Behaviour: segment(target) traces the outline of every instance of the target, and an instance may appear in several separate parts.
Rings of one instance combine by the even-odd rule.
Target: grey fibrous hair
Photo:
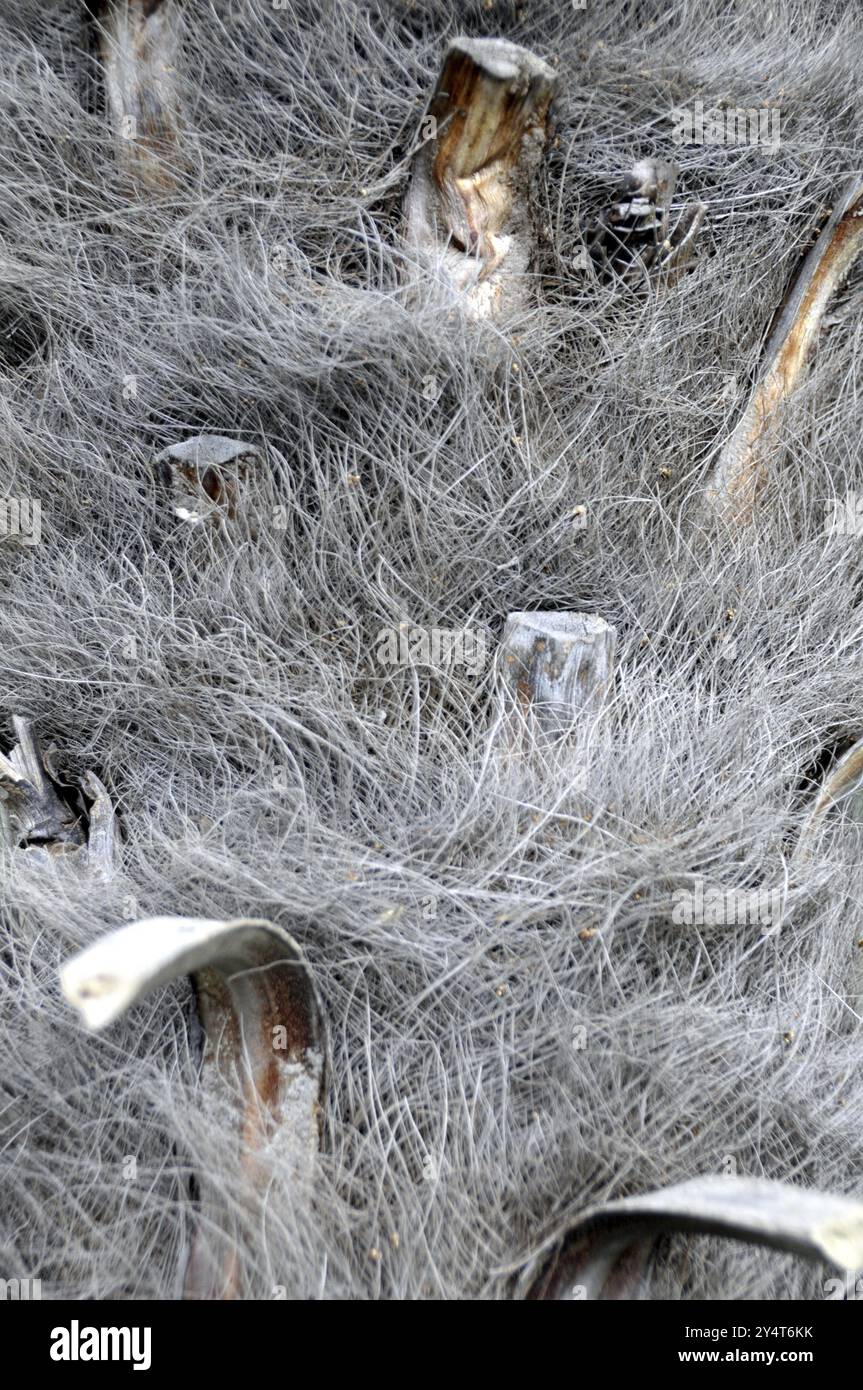
[[[593,1204],[724,1171],[859,1195],[863,1157],[859,960],[863,871],[854,818],[829,813],[803,861],[790,862],[821,769],[861,735],[861,538],[824,534],[830,507],[862,489],[858,271],[834,304],[812,367],[780,423],[784,448],[747,535],[705,519],[699,506],[713,449],[732,429],[784,286],[845,178],[861,166],[858,13],[838,3],[612,0],[576,11],[556,0],[515,8],[435,0],[410,8],[369,0],[275,8],[263,0],[226,0],[183,10],[177,83],[186,116],[183,178],[154,198],[128,187],[103,110],[81,102],[94,61],[74,2],[4,7],[0,83],[0,394],[5,496],[41,499],[41,542],[0,541],[4,733],[11,746],[13,714],[31,718],[64,788],[96,773],[123,825],[122,873],[97,884],[4,848],[0,982],[0,1276],[41,1277],[43,1297],[176,1297],[198,1173],[235,1203],[236,1157],[197,1079],[200,1044],[185,985],[152,996],[95,1041],[59,996],[58,964],[119,923],[165,915],[273,920],[302,944],[328,1015],[331,1067],[318,1188],[310,1207],[277,1178],[260,1221],[237,1207],[244,1284],[263,1297],[512,1297],[514,1269]],[[497,324],[472,324],[404,290],[412,273],[399,219],[420,120],[447,39],[498,32],[553,62],[559,77],[529,305]],[[374,658],[378,632],[395,625],[482,630],[498,642],[507,614],[539,608],[596,613],[617,629],[617,677],[603,713],[516,762],[495,754],[495,672],[384,666]],[[674,159],[679,201],[710,205],[699,258],[671,290],[625,291],[575,267],[582,232],[640,157]],[[648,1293],[676,1297],[822,1297],[825,1270],[773,1252],[677,1235],[653,1252]],[[184,528],[154,486],[152,459],[197,433],[244,441],[260,451],[237,526]],[[673,110],[691,98],[713,106],[782,103],[780,147],[672,145]],[[697,880],[784,892],[781,931],[673,922],[672,894]]]

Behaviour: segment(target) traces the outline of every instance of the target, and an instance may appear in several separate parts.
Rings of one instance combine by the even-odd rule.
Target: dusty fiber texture
[[[207,1099],[188,984],[165,988],[97,1038],[87,1034],[59,993],[58,965],[113,925],[159,914],[272,918],[298,938],[314,970],[329,1024],[329,1072],[320,1178],[312,1197],[274,1179],[265,1205],[246,1217],[239,1259],[258,1297],[511,1299],[526,1261],[585,1205],[705,1174],[735,1171],[863,1196],[860,837],[853,816],[830,813],[805,864],[790,862],[813,780],[862,728],[863,539],[826,533],[834,502],[863,491],[860,269],[835,300],[810,372],[782,423],[785,444],[750,529],[706,522],[698,503],[718,447],[733,425],[786,282],[842,181],[861,167],[863,15],[854,4],[707,0],[493,3],[234,0],[183,6],[178,72],[187,166],[174,189],[148,199],[124,183],[75,4],[5,0],[0,17],[0,399],[4,496],[41,500],[41,540],[1,539],[2,738],[11,746],[13,713],[29,716],[67,786],[92,769],[107,786],[123,823],[122,872],[103,887],[3,847],[0,959],[0,1276],[42,1278],[44,1297],[177,1298],[199,1174],[236,1196],[224,1124]],[[542,181],[532,307],[494,326],[470,324],[415,284],[399,236],[409,161],[446,41],[457,33],[506,36],[554,63],[561,75],[554,137]],[[547,608],[597,613],[618,629],[617,679],[605,711],[515,757],[500,732],[494,654],[508,612]],[[580,225],[607,204],[624,171],[651,153],[680,165],[674,212],[695,197],[710,204],[696,265],[673,287],[615,288],[579,266]],[[829,1269],[734,1243],[675,1236],[656,1245],[645,1293],[676,1298],[822,1297]],[[207,431],[259,448],[234,524],[186,526],[155,487],[150,460],[171,443]],[[673,144],[673,108],[695,103],[782,109],[780,148]],[[781,889],[782,929],[674,921],[675,894],[699,881],[729,889]],[[488,657],[478,670],[384,663],[379,633],[399,624],[483,633]]]

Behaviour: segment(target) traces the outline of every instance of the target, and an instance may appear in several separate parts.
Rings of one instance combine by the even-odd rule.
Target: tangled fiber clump
[[[863,1151],[859,954],[863,873],[854,819],[831,816],[806,864],[788,867],[816,770],[861,729],[861,540],[825,533],[834,502],[863,489],[859,271],[837,300],[809,376],[783,421],[786,449],[751,527],[738,531],[706,521],[698,505],[717,445],[729,432],[788,277],[843,179],[863,166],[860,84],[863,15],[838,3],[614,0],[575,11],[559,0],[487,3],[221,0],[184,10],[178,71],[190,168],[160,199],[130,196],[93,83],[78,5],[23,0],[0,15],[0,367],[5,496],[41,500],[41,541],[0,544],[5,746],[14,713],[30,716],[67,786],[96,771],[123,821],[122,874],[102,887],[4,848],[0,1018],[0,1277],[41,1277],[44,1297],[176,1297],[197,1172],[233,1190],[223,1130],[202,1102],[188,989],[164,990],[96,1040],[85,1034],[58,994],[59,963],[113,925],[146,916],[259,917],[281,922],[304,946],[329,1020],[329,1072],[321,1178],[311,1203],[276,1185],[240,1254],[259,1297],[508,1298],[524,1261],[588,1203],[724,1170],[860,1194]],[[420,119],[448,38],[499,33],[551,60],[560,74],[555,133],[543,181],[534,307],[491,328],[406,296],[400,208]],[[382,664],[378,634],[394,625],[482,631],[491,654],[508,612],[543,608],[596,612],[618,629],[618,678],[605,712],[576,726],[567,749],[538,742],[521,761],[499,755],[494,661],[475,672]],[[652,154],[679,164],[677,198],[709,204],[698,262],[672,289],[622,290],[577,267],[580,231],[638,159]],[[679,1236],[655,1248],[648,1291],[657,1298],[822,1297],[825,1269],[754,1248]],[[150,462],[167,445],[201,432],[245,440],[261,452],[237,525],[186,527],[163,505]],[[780,148],[672,144],[673,108],[692,103],[782,109]],[[696,882],[783,890],[782,930],[675,922],[675,893]]]

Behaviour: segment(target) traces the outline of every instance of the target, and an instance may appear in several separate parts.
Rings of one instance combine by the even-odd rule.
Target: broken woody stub
[[[168,495],[174,515],[180,520],[195,526],[208,519],[235,518],[240,484],[260,454],[256,447],[223,436],[206,434],[195,436],[169,446],[156,456],[153,466],[156,477]]]
[[[617,631],[600,617],[576,612],[512,612],[506,622],[499,657],[499,670],[511,709],[527,722],[532,713],[546,731],[564,730],[579,713],[592,706],[607,693],[613,678]]]
[[[107,110],[117,144],[118,162],[139,188],[157,194],[171,191],[176,185],[180,168],[180,104],[176,80],[179,49],[180,7],[176,0],[90,0],[88,9],[96,26]]]
[[[477,318],[489,318],[526,303],[528,271],[536,243],[531,190],[546,145],[549,109],[557,76],[548,64],[528,50],[501,39],[472,39],[460,37],[450,43],[421,131],[425,141],[415,159],[406,202],[407,242],[420,266],[461,299],[467,312]]]

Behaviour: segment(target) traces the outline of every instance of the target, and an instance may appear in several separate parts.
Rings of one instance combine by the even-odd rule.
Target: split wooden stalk
[[[57,852],[77,849],[84,845],[85,839],[79,819],[69,805],[62,800],[49,777],[39,742],[28,721],[15,715],[12,724],[18,741],[7,757],[0,755],[0,783],[6,799],[7,824],[10,841],[18,848],[45,847]]]
[[[650,1193],[591,1206],[579,1215],[535,1278],[529,1274],[528,1298],[554,1300],[636,1298],[651,1248],[657,1236],[674,1231],[725,1237],[825,1261],[845,1270],[856,1271],[863,1267],[863,1204],[852,1199],[762,1179],[716,1176],[696,1179]]]
[[[407,241],[419,264],[456,296],[473,318],[493,318],[528,301],[528,272],[536,241],[531,202],[532,186],[547,140],[548,116],[556,80],[553,68],[528,50],[500,39],[459,38],[450,43],[422,128],[427,140],[415,159],[406,205]]]
[[[595,707],[610,689],[614,671],[616,631],[600,617],[576,612],[515,612],[508,616],[501,644],[499,668],[511,713],[523,724],[535,718],[543,731],[551,734],[564,731],[578,714]]]
[[[117,140],[118,160],[139,188],[156,193],[170,192],[176,185],[180,168],[180,102],[177,87],[176,72],[179,43],[179,6],[176,0],[101,0],[94,6],[99,29],[99,43],[108,113]]]
[[[60,974],[63,992],[92,1030],[102,1030],[153,989],[191,972],[206,1040],[201,1091],[215,1114],[231,1113],[236,1151],[244,1176],[245,1190],[237,1193],[237,1204],[254,1215],[261,1207],[274,1164],[282,1177],[307,1197],[316,1170],[324,1073],[324,1025],[312,975],[299,945],[280,927],[260,919],[220,920],[170,917],[142,920],[113,932],[65,964]],[[232,1224],[217,1193],[202,1173],[200,1217],[185,1276],[185,1296],[190,1299],[244,1297],[240,1265]]]
[[[639,161],[627,176],[615,202],[599,214],[586,237],[587,249],[602,274],[637,285],[654,272],[662,272],[669,284],[674,282],[691,259],[707,212],[707,205],[700,202],[688,202],[674,228],[670,224],[670,209],[678,174],[677,167],[657,158],[646,158]]]
[[[721,452],[706,492],[708,509],[736,524],[748,523],[752,519],[758,495],[778,446],[779,411],[799,383],[821,326],[827,306],[863,246],[863,177],[857,176],[846,184],[821,234],[802,265],[768,339],[751,397],[738,423]]]
[[[49,860],[92,871],[106,879],[114,874],[118,847],[114,811],[106,789],[93,772],[87,772],[81,780],[81,788],[91,802],[86,832],[81,818],[60,795],[52,779],[49,761],[28,721],[15,715],[13,725],[18,742],[7,755],[0,755],[0,792],[3,796],[1,817],[10,847],[26,856],[28,861],[43,863]]]

